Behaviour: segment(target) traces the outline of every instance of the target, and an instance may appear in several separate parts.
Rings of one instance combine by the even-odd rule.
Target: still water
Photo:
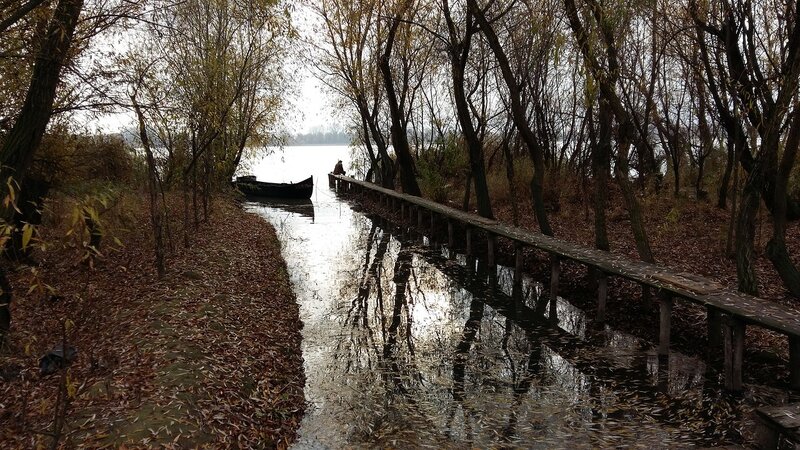
[[[252,166],[261,181],[297,181],[313,173],[316,184],[311,204],[249,204],[249,209],[270,221],[277,230],[301,310],[308,408],[294,448],[599,448],[624,447],[667,448],[723,445],[743,441],[750,426],[749,399],[732,399],[720,391],[717,373],[708,369],[702,361],[675,353],[660,359],[649,342],[592,323],[591,318],[562,298],[557,303],[558,324],[554,327],[547,319],[547,293],[539,280],[526,279],[520,288],[513,289],[512,270],[501,266],[493,272],[465,256],[424,245],[428,240],[409,235],[361,212],[358,205],[339,198],[328,188],[326,175],[338,159],[350,161],[347,147],[289,147]]]

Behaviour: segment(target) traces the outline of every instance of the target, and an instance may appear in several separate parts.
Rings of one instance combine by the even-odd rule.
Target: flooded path
[[[748,399],[731,399],[721,391],[717,372],[709,370],[702,361],[675,353],[659,359],[652,344],[605,326],[597,327],[585,313],[559,298],[557,327],[548,318],[547,294],[538,280],[526,279],[519,288],[512,285],[513,270],[502,266],[490,272],[478,261],[423,245],[426,240],[411,236],[359,211],[358,206],[337,198],[319,175],[312,204],[250,204],[247,208],[269,220],[277,229],[302,314],[308,407],[295,448],[466,448],[475,447],[574,448],[715,446],[741,442],[749,419]]]

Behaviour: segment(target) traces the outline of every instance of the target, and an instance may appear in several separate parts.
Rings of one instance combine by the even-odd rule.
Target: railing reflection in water
[[[528,277],[515,280],[513,267],[488,267],[484,259],[476,259],[431,243],[446,241],[417,235],[379,219],[353,213],[341,252],[324,263],[335,266],[336,275],[319,281],[310,274],[294,280],[299,299],[322,283],[331,282],[327,290],[332,298],[315,298],[315,309],[326,308],[324,313],[309,319],[304,333],[317,333],[315,338],[327,343],[311,358],[322,375],[309,377],[312,406],[298,446],[348,447],[441,448],[492,447],[577,448],[649,445],[657,448],[719,445],[741,441],[747,408],[741,400],[723,394],[715,375],[701,361],[675,353],[660,360],[651,344],[593,321],[585,313],[560,297],[554,304],[542,284]]]

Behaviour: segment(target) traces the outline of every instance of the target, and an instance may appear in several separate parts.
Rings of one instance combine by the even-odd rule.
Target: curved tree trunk
[[[61,70],[66,61],[71,45],[76,25],[83,7],[83,0],[60,0],[49,24],[45,39],[36,57],[30,83],[22,109],[0,152],[0,162],[5,170],[11,171],[4,179],[12,175],[21,186],[44,134],[51,115],[57,87],[59,83]],[[5,186],[5,182],[0,185]]]
[[[631,182],[628,176],[629,168],[627,160],[629,144],[621,142],[619,146],[616,164],[614,165],[615,177],[622,191],[623,197],[627,207],[636,246],[640,259],[645,262],[654,263],[655,259],[650,248],[649,241],[644,224],[644,220],[642,210]]]
[[[451,16],[448,0],[443,0],[442,4],[449,33],[450,44],[448,50],[451,68],[451,77],[453,84],[453,96],[456,108],[456,112],[463,135],[466,141],[470,162],[471,175],[474,183],[478,212],[482,217],[493,218],[493,214],[488,189],[484,159],[483,144],[474,127],[467,98],[467,92],[465,86],[465,70],[470,50],[472,37],[475,32],[475,25],[471,14],[467,14],[464,36],[460,37]]]
[[[0,172],[3,181],[0,185],[0,199],[4,199],[8,194],[6,179],[13,176],[18,185],[22,185],[50,120],[57,87],[60,80],[61,70],[68,56],[77,23],[83,7],[83,0],[59,0],[48,26],[46,34],[35,60],[30,83],[22,109],[0,150]],[[0,271],[0,287],[3,291],[0,295],[0,334],[4,335],[11,321],[10,307],[11,299],[11,290],[4,273]],[[14,208],[5,208],[2,212],[2,217],[9,223],[13,223],[15,212]]]
[[[403,123],[402,116],[392,75],[391,62],[391,55],[397,31],[405,9],[392,18],[384,52],[380,59],[379,65],[387,97],[391,120],[391,134],[392,142],[398,161],[403,192],[416,196],[421,196],[421,191],[416,179],[416,171],[413,157],[410,151],[406,129]]]
[[[379,183],[384,188],[391,189],[395,188],[395,182],[396,166],[389,156],[386,142],[377,124],[373,115],[371,114],[365,98],[359,94],[357,104],[360,116],[362,117],[365,136],[365,140],[369,140],[371,135],[377,150],[375,165],[376,178],[380,178]]]
[[[627,207],[637,249],[641,260],[648,262],[654,262],[643,220],[642,211],[629,177],[628,153],[635,138],[633,123],[630,112],[626,109],[617,93],[615,84],[619,74],[619,66],[617,58],[617,48],[613,40],[613,32],[605,27],[606,24],[600,24],[603,32],[607,68],[597,59],[592,51],[589,35],[581,20],[575,0],[563,0],[571,28],[583,57],[599,87],[601,102],[606,101],[617,122],[617,133],[618,153],[616,163],[614,167],[615,177],[622,190],[623,198]],[[587,0],[591,8],[596,10],[601,7],[593,0]]]
[[[494,30],[476,0],[468,0],[469,6],[499,65],[506,86],[509,92],[510,107],[512,118],[521,138],[526,145],[534,165],[534,173],[531,180],[531,192],[534,212],[542,234],[553,236],[553,231],[548,219],[543,198],[545,168],[544,153],[535,136],[528,122],[524,106],[521,102],[521,90],[512,71],[508,58]]]
[[[163,229],[161,209],[158,204],[158,185],[157,170],[153,153],[149,141],[144,116],[140,108],[134,94],[131,99],[138,120],[139,128],[139,136],[145,151],[148,170],[148,189],[150,204],[150,209],[151,223],[154,235],[155,266],[157,270],[158,278],[162,280],[165,275],[165,261],[163,235]]]
[[[766,252],[785,285],[792,295],[800,298],[800,274],[791,259],[786,246],[785,236],[787,225],[787,217],[786,213],[787,205],[787,193],[788,183],[794,164],[800,140],[800,109],[794,109],[793,120],[775,180],[775,208],[773,212],[773,234],[766,247]]]

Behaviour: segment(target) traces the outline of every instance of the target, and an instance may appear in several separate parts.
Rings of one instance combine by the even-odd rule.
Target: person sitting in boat
[[[333,172],[334,175],[345,175],[345,171],[341,160],[339,160],[336,164],[334,169]]]

